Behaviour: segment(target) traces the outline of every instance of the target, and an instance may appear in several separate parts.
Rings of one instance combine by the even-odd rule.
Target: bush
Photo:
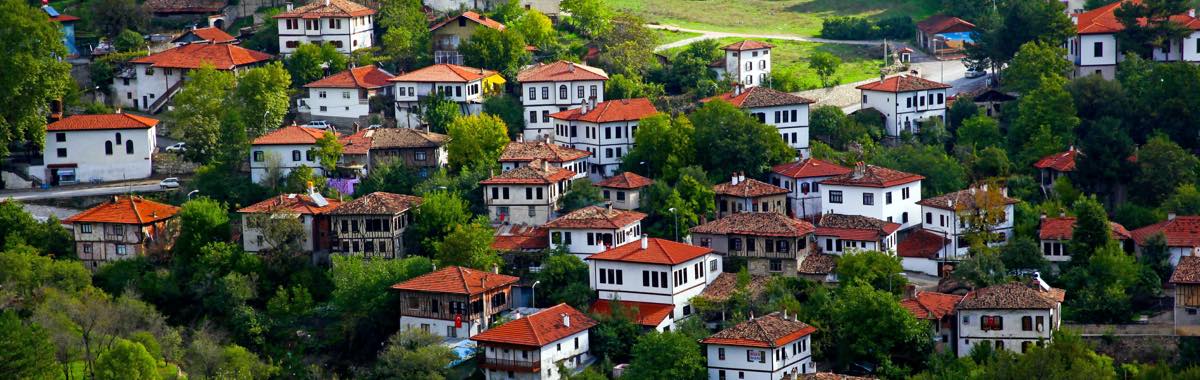
[[[897,16],[873,22],[865,18],[859,17],[834,17],[823,20],[822,24],[821,37],[830,39],[845,40],[890,39],[908,39],[913,37],[915,33],[915,24],[910,16]]]

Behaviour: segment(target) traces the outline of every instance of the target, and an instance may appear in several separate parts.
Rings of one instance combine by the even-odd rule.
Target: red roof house
[[[790,319],[785,313],[775,312],[763,316],[751,319],[719,332],[701,340],[702,344],[710,345],[767,348],[787,347],[793,343],[807,337],[818,330],[814,327],[799,321],[793,315]]]
[[[779,175],[795,179],[836,176],[851,173],[851,169],[826,161],[813,158],[804,159],[776,165],[772,168],[772,172]]]
[[[900,75],[886,78],[882,80],[860,85],[855,88],[866,91],[872,91],[892,93],[900,93],[951,88],[950,85],[925,79],[918,76]]]
[[[116,113],[114,114],[93,114],[73,115],[54,122],[46,126],[47,132],[83,131],[106,130],[146,129],[158,126],[159,120],[147,117],[124,113]]]
[[[393,285],[389,288],[396,292],[401,303],[400,312],[401,330],[420,328],[448,338],[468,338],[487,330],[496,315],[509,309],[511,305],[511,287],[521,279],[516,277],[497,273],[497,271],[483,271],[456,266],[449,266]]]
[[[659,112],[647,98],[634,98],[605,101],[597,104],[593,107],[582,107],[559,112],[549,115],[553,119],[568,121],[578,121],[596,123],[635,121],[655,114]]]
[[[131,60],[130,63],[148,65],[158,68],[196,69],[208,64],[219,70],[230,70],[241,67],[262,63],[272,58],[270,54],[247,49],[231,44],[190,44],[180,46],[147,56]]]
[[[594,185],[598,187],[614,189],[623,189],[627,190],[638,189],[650,186],[655,182],[651,179],[632,172],[623,172],[595,183]]]
[[[374,65],[368,65],[366,66],[356,67],[337,73],[307,84],[303,87],[310,88],[344,88],[375,89],[392,85],[389,80],[394,76]]]
[[[542,371],[542,361],[550,362],[552,358],[546,357],[525,359],[517,358],[515,354],[503,355],[513,349],[537,352],[553,344],[556,352],[566,351],[564,358],[588,352],[587,330],[598,323],[579,310],[563,303],[539,311],[533,314],[506,323],[471,337],[480,347],[477,357],[481,369],[531,373]]]
[[[567,61],[557,61],[547,64],[541,63],[529,67],[518,73],[517,81],[521,83],[544,82],[589,81],[604,81],[608,80],[608,74],[602,69],[578,63]]]
[[[174,238],[170,222],[179,211],[177,207],[148,200],[135,196],[114,196],[109,200],[63,220],[72,231],[77,255],[87,268],[97,269],[102,263],[164,251],[170,247]]]

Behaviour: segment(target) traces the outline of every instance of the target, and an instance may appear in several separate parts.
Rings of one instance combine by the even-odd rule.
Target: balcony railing
[[[540,361],[518,360],[494,358],[483,356],[479,356],[479,367],[485,369],[491,369],[503,371],[526,372],[540,372]]]
[[[740,257],[773,259],[792,259],[796,258],[796,252],[767,252],[760,250],[749,252],[742,250],[740,251],[730,251],[727,253],[731,256]]]

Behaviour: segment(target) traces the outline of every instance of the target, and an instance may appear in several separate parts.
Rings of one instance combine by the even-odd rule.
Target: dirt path
[[[647,24],[647,28],[701,34],[699,36],[660,45],[655,48],[656,51],[687,45],[700,40],[725,38],[728,37],[751,38],[784,40],[808,42],[855,45],[879,45],[884,41],[878,40],[837,40],[782,34],[758,34],[738,33],[710,31],[686,28],[671,25],[659,24]]]

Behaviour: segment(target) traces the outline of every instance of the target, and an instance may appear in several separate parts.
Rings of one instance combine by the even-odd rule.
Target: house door
[[[149,104],[147,96],[143,95],[142,98],[142,102],[143,104],[142,109],[144,110],[149,109]]]

